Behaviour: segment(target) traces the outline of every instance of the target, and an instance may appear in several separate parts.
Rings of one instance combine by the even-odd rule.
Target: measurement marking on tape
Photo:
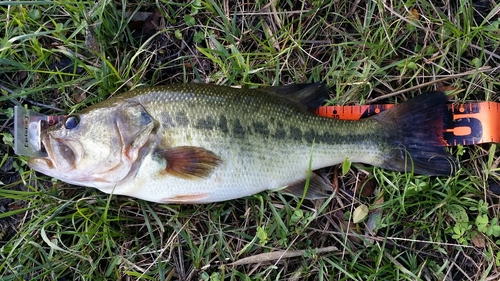
[[[500,103],[494,102],[472,102],[463,104],[447,104],[448,111],[445,113],[451,115],[450,121],[446,124],[443,132],[443,136],[448,146],[465,145],[493,142],[500,142]],[[377,114],[394,106],[394,104],[375,104],[373,105],[341,106],[322,106],[317,109],[315,113],[321,116],[344,120],[357,120]]]

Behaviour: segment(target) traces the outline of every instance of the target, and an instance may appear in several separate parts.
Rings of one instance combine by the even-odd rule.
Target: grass
[[[499,153],[495,144],[451,148],[461,167],[455,176],[440,178],[397,173],[354,163],[344,175],[342,166],[326,168],[337,194],[326,201],[303,201],[272,191],[228,202],[190,206],[156,204],[122,196],[110,196],[92,189],[71,186],[31,171],[26,164],[27,158],[14,155],[12,147],[12,106],[21,105],[46,114],[68,114],[135,87],[192,81],[249,87],[323,81],[331,87],[331,104],[357,104],[374,102],[398,102],[424,91],[449,86],[460,90],[456,100],[476,99],[499,101],[499,6],[486,1],[410,1],[402,2],[366,1],[286,1],[272,2],[194,1],[187,3],[173,3],[165,1],[69,1],[0,2],[0,125],[2,132],[0,167],[0,275],[2,280],[497,280],[500,275],[499,196],[493,192],[500,179],[498,175]],[[368,218],[353,224],[354,213],[363,205],[369,208]],[[135,21],[143,11],[154,16],[150,25]],[[447,77],[445,82],[426,84]],[[488,71],[473,71],[490,66]]]

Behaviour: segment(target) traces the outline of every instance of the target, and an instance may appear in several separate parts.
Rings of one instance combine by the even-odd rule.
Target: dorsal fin
[[[278,86],[272,87],[262,88],[262,90],[278,95],[296,103],[300,105],[306,111],[311,112],[315,110],[320,106],[324,104],[329,97],[328,87],[324,84],[320,82],[308,84],[292,84],[284,86]]]

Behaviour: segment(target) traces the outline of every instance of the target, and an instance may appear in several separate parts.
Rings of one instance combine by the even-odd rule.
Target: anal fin
[[[209,197],[209,194],[192,194],[190,195],[179,195],[172,197],[168,198],[164,198],[160,201],[167,204],[197,204],[201,201]]]
[[[328,198],[332,194],[332,190],[330,182],[323,177],[313,172],[312,172],[310,176],[308,188],[304,198],[312,200],[323,198]],[[282,192],[288,193],[298,197],[303,197],[307,179],[304,179],[293,183],[289,185],[285,188],[280,190]]]

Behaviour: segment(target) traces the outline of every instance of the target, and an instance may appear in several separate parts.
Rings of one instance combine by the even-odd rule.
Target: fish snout
[[[39,166],[44,165],[50,169],[56,169],[60,172],[68,172],[74,169],[80,158],[78,155],[78,148],[82,146],[78,142],[52,136],[48,134],[43,134],[42,139],[42,144],[45,149],[47,153],[47,157],[33,158],[33,162]],[[33,169],[37,170],[36,168]]]

